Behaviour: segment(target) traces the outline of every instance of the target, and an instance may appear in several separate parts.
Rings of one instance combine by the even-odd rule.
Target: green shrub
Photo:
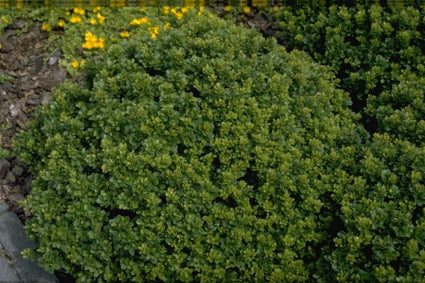
[[[424,61],[425,59],[423,30],[425,26],[425,14],[423,5],[417,8],[397,3],[383,7],[377,4],[348,7],[334,5],[326,9],[316,10],[307,8],[294,10],[282,9],[278,16],[282,30],[280,35],[289,49],[295,48],[306,51],[317,61],[325,65],[329,65],[341,81],[340,86],[349,93],[354,102],[353,109],[357,112],[362,113],[366,127],[372,132],[378,131],[383,134],[388,128],[388,122],[383,121],[389,119],[393,121],[391,128],[406,128],[403,121],[395,123],[394,117],[383,117],[381,106],[398,109],[397,99],[391,100],[378,98],[378,101],[385,100],[383,104],[377,103],[370,103],[370,99],[374,99],[382,95],[395,97],[401,94],[397,90],[403,84],[413,85],[406,79],[415,81],[416,77],[423,77],[425,73]],[[405,107],[402,115],[414,118],[419,123],[424,123],[422,117],[410,111],[409,107]],[[417,107],[405,100],[403,106]],[[413,95],[423,100],[423,90],[421,95]],[[417,139],[411,140],[408,134],[410,142],[418,143]]]
[[[204,16],[194,17],[188,16],[153,39],[148,34],[129,39],[124,45],[111,47],[100,59],[87,62],[84,69],[87,88],[68,83],[60,87],[51,101],[39,110],[28,131],[21,134],[16,147],[23,161],[29,165],[35,177],[27,204],[35,215],[26,225],[27,232],[39,245],[31,254],[39,256],[39,262],[49,270],[62,269],[85,282],[98,280],[115,281],[274,281],[309,281],[320,278],[333,281],[336,277],[327,258],[335,248],[332,240],[343,227],[340,209],[334,191],[340,192],[356,180],[348,173],[357,161],[364,135],[357,122],[359,116],[350,111],[348,94],[335,88],[336,83],[328,69],[314,63],[304,52],[288,53],[274,41],[225,21]]]
[[[370,96],[366,110],[366,113],[374,116],[377,122],[379,132],[384,133],[390,133],[399,139],[406,140],[420,147],[424,145],[425,131],[425,106],[424,102],[425,96],[425,78],[409,71],[404,71],[398,78],[398,83],[393,85],[391,90],[385,90],[378,96]]]
[[[334,189],[333,199],[340,207],[342,226],[333,240],[335,246],[329,255],[323,255],[329,262],[335,279],[342,282],[418,282],[423,280],[425,272],[424,209],[425,199],[423,183],[425,174],[424,129],[424,61],[423,45],[424,9],[395,4],[384,8],[378,5],[347,7],[334,6],[317,12],[308,9],[293,11],[282,9],[280,14],[283,38],[290,48],[298,48],[306,51],[319,62],[329,65],[341,82],[340,86],[351,94],[354,104],[352,108],[361,113],[367,129],[376,133],[364,146],[363,157],[350,172],[355,178],[348,186]]]
[[[366,149],[364,159],[359,162],[360,176],[356,178],[354,183],[345,189],[335,193],[335,197],[341,205],[342,217],[345,229],[340,231],[334,241],[336,246],[329,258],[333,269],[337,274],[338,281],[347,282],[419,282],[423,280],[425,273],[425,209],[425,151],[423,147],[418,147],[408,141],[395,138],[387,134],[376,134],[370,146]]]

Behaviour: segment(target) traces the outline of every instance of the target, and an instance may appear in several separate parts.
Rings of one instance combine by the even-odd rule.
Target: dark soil
[[[48,42],[48,32],[42,31],[40,23],[18,19],[5,28],[0,42],[2,46],[0,50],[0,78],[8,78],[0,82],[0,140],[3,148],[11,150],[17,132],[26,129],[26,124],[34,115],[34,111],[38,106],[46,103],[52,95],[52,88],[59,86],[68,76],[66,70],[59,66],[59,60],[62,55],[60,49],[55,47],[56,42]],[[20,218],[23,222],[30,215],[28,211],[24,212],[17,202],[25,199],[30,190],[30,184],[32,177],[16,157],[11,157],[0,162],[0,202],[6,202],[9,206]]]
[[[260,9],[256,9],[252,8],[250,13],[246,14],[238,14],[235,19],[236,24],[240,24],[249,29],[255,29],[261,33],[262,33],[264,37],[275,37],[279,30],[279,26],[278,22],[273,19],[271,13],[267,14],[267,13]],[[214,8],[210,7],[210,11],[211,10],[215,11],[219,16],[224,17],[226,13],[224,10],[224,6],[220,6]],[[280,40],[277,41],[282,44]]]
[[[42,31],[40,23],[19,19],[5,28],[0,42],[2,46],[0,50],[0,78],[9,78],[4,81],[0,81],[0,127],[0,143],[2,147],[12,152],[12,144],[18,132],[26,129],[26,123],[31,120],[37,107],[46,103],[52,95],[52,89],[58,86],[66,79],[71,79],[64,68],[60,67],[59,63],[62,53],[57,46],[57,42],[49,42],[47,32]],[[12,156],[5,159],[0,159],[0,203],[7,203],[10,209],[16,213],[23,223],[32,215],[28,210],[24,210],[19,202],[25,199],[30,192],[32,176],[17,157]],[[76,280],[62,272],[55,272],[60,282],[72,282]]]

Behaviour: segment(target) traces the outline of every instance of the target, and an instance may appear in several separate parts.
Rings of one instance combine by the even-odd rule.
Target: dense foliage
[[[419,282],[423,279],[425,272],[425,260],[424,237],[425,219],[424,214],[425,194],[424,179],[425,151],[424,147],[418,147],[408,141],[395,138],[388,134],[376,134],[365,152],[364,158],[359,163],[359,169],[361,176],[356,177],[353,185],[338,191],[344,228],[334,240],[336,246],[329,259],[339,281],[386,282],[398,281],[403,282]]]
[[[425,274],[425,217],[424,86],[423,45],[424,11],[419,7],[390,6],[385,8],[374,4],[369,6],[331,7],[315,10],[280,9],[282,39],[290,53],[271,39],[265,39],[257,33],[211,17],[207,12],[198,17],[193,10],[183,17],[167,17],[163,14],[152,20],[153,26],[137,28],[118,17],[117,21],[133,35],[107,47],[103,55],[90,57],[82,68],[86,87],[68,83],[60,87],[51,101],[41,108],[28,130],[20,135],[16,148],[23,161],[29,165],[35,177],[27,204],[35,215],[25,228],[40,245],[32,252],[48,270],[63,269],[82,281],[256,281],[292,282],[296,281],[343,282],[395,281],[414,282],[422,280]],[[302,49],[326,67],[316,64],[306,53],[292,49]]]
[[[356,121],[360,118],[349,109],[350,101],[347,93],[337,89],[332,73],[326,68],[315,63],[303,52],[288,53],[273,40],[264,38],[257,33],[209,16],[195,16],[191,14],[152,38],[149,33],[130,38],[123,44],[113,46],[101,57],[88,61],[84,66],[86,88],[68,83],[59,88],[51,101],[39,110],[28,131],[21,134],[16,147],[23,161],[30,165],[35,177],[27,204],[35,215],[26,225],[27,232],[40,244],[32,253],[39,256],[39,262],[49,270],[62,269],[87,283],[95,280],[118,281],[232,281],[309,281],[314,279],[333,280],[337,277],[330,263],[337,243],[332,240],[344,229],[340,200],[347,189],[357,190],[360,180],[349,173],[357,162],[366,134]]]
[[[306,7],[302,9],[281,9],[278,16],[282,28],[281,37],[289,49],[297,48],[306,51],[317,61],[331,67],[341,81],[340,86],[345,90],[349,92],[354,102],[353,109],[363,114],[366,127],[372,131],[385,132],[390,131],[402,138],[409,136],[410,142],[421,143],[425,124],[423,102],[425,88],[421,81],[425,74],[425,53],[423,47],[425,43],[423,32],[425,28],[424,6],[418,8],[404,6],[401,2],[397,2],[385,7],[375,4],[366,6],[360,5],[349,7],[335,5],[319,10]]]
[[[414,8],[397,2],[383,8],[376,4],[368,6],[357,5],[352,7],[334,6],[319,10],[308,9],[292,10],[282,9],[279,15],[282,29],[282,36],[290,49],[295,48],[305,50],[317,61],[330,66],[340,81],[339,85],[351,95],[354,110],[362,114],[364,126],[374,135],[365,145],[364,157],[350,173],[357,175],[353,188],[346,188],[338,192],[344,226],[334,241],[336,246],[329,259],[339,281],[394,281],[415,282],[423,280],[425,264],[424,217],[425,200],[424,189],[425,163],[424,140],[425,115],[424,100],[425,90],[424,71],[424,35],[425,20],[423,6]]]

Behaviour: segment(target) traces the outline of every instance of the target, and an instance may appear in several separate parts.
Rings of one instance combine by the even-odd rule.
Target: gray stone
[[[28,248],[35,248],[35,243],[29,240],[26,235],[21,222],[18,217],[14,213],[9,211],[0,215],[0,244],[2,245],[3,249],[10,258],[12,260],[14,260],[20,256],[21,251]]]
[[[5,203],[0,203],[0,215],[8,211],[9,210],[9,206]]]
[[[9,198],[10,201],[16,201],[14,202],[24,201],[26,199],[25,196],[21,193],[15,193],[17,194],[10,195]]]
[[[55,56],[51,56],[50,58],[49,56],[48,63],[49,65],[53,65],[58,61],[59,57]]]
[[[25,259],[20,260],[14,264],[14,268],[15,268],[19,276],[24,283],[27,282],[59,282],[57,278],[52,274],[49,273],[43,269],[34,261],[29,260]]]
[[[14,282],[19,281],[19,279],[16,274],[14,270],[9,265],[6,258],[2,256],[0,256],[0,282]]]
[[[25,184],[21,187],[21,191],[25,194],[29,194],[31,191],[31,187],[32,177],[28,177],[25,181]]]
[[[17,177],[21,176],[24,171],[24,169],[20,166],[15,166],[12,170],[12,171]]]
[[[16,178],[15,174],[11,171],[9,171],[4,179],[4,182],[7,184],[14,184],[16,182]]]
[[[41,102],[42,105],[46,104],[51,98],[51,94],[47,93],[43,93],[42,95]]]
[[[5,177],[7,172],[11,165],[6,159],[2,158],[1,160],[0,158],[0,179],[3,179]]]
[[[17,29],[24,29],[25,27],[25,21],[21,19],[16,19],[18,20],[13,21],[13,23],[11,23],[8,27],[8,28],[16,30]]]

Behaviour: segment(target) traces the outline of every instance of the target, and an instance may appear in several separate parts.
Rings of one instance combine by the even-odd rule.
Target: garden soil
[[[12,143],[19,131],[26,129],[26,123],[34,117],[34,112],[38,106],[46,103],[52,95],[52,89],[60,85],[68,76],[66,70],[60,67],[59,62],[62,54],[59,48],[55,47],[56,42],[49,42],[48,33],[42,30],[41,23],[18,19],[4,29],[0,42],[2,47],[0,51],[0,143],[2,147],[10,151],[12,147]],[[31,175],[15,156],[0,160],[0,202],[6,202],[12,211],[14,211],[23,222],[31,215],[23,210],[19,204],[30,191]]]

